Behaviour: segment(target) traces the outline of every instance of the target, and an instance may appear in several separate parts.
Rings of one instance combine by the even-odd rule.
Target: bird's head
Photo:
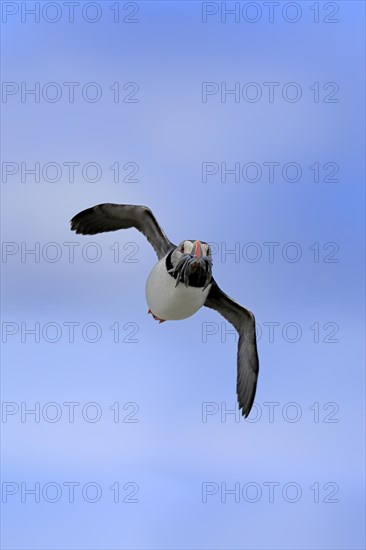
[[[173,268],[170,271],[177,280],[176,286],[181,282],[187,285],[202,286],[204,291],[211,282],[212,274],[212,259],[211,250],[208,244],[204,242],[196,240],[183,240],[172,253],[171,260]]]

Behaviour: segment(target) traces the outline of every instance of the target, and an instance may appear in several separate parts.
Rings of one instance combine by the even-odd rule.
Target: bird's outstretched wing
[[[239,335],[237,362],[237,393],[239,405],[243,415],[248,416],[252,407],[255,396],[256,390],[259,367],[256,339],[255,319],[253,314],[248,310],[223,293],[214,280],[212,287],[204,305],[219,312],[224,318],[234,326]]]
[[[71,230],[74,230],[77,234],[90,235],[134,227],[144,234],[147,239],[153,247],[159,259],[163,258],[175,245],[169,240],[162,229],[151,211],[148,207],[135,205],[123,205],[108,203],[104,203],[87,209],[74,216],[71,221]]]

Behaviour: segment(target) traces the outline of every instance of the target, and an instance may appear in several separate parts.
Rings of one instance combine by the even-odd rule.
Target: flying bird
[[[197,240],[184,240],[177,246],[169,240],[149,208],[145,206],[104,203],[84,210],[71,218],[71,229],[78,234],[91,235],[135,227],[145,236],[156,252],[158,259],[147,280],[146,287],[146,297],[149,309],[154,319],[161,323],[167,320],[180,320],[190,317],[203,306],[216,310],[229,322],[234,326],[239,335],[237,359],[237,393],[239,409],[246,418],[249,414],[255,397],[259,367],[256,339],[255,319],[253,314],[223,292],[217,284],[212,275],[212,253],[208,243]]]

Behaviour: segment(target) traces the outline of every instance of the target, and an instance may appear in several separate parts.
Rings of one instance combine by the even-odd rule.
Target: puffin
[[[71,230],[83,235],[91,235],[123,229],[135,228],[143,234],[154,249],[158,259],[151,271],[146,282],[146,297],[149,314],[160,323],[170,320],[183,320],[193,315],[203,306],[215,310],[234,326],[239,335],[237,357],[237,381],[236,390],[239,410],[245,418],[249,415],[255,398],[259,368],[256,335],[255,318],[253,313],[235,301],[221,290],[212,275],[212,252],[208,242],[187,239],[180,242],[178,246],[169,240],[150,209],[146,206],[105,203],[85,209],[74,216],[71,220]]]

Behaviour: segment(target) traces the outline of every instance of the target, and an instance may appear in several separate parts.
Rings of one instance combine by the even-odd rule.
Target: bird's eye
[[[207,246],[207,255],[208,257],[211,253],[210,248],[211,247]]]
[[[183,254],[184,250],[184,244],[185,243],[181,244],[180,248],[180,252],[182,252]]]

